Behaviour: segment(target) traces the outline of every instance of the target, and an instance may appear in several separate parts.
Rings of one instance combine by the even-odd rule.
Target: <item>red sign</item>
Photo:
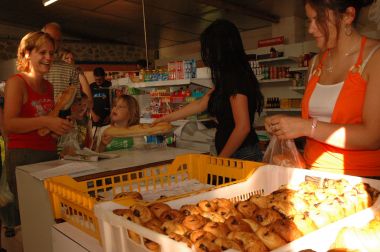
[[[284,36],[278,36],[280,37],[276,37],[267,39],[263,39],[258,41],[258,47],[263,47],[275,45],[284,44],[285,38],[284,40]]]

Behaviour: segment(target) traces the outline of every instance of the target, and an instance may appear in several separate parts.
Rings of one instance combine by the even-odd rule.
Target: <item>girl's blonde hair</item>
[[[16,67],[17,65],[17,70],[21,72],[29,72],[30,70],[30,62],[26,57],[26,55],[31,53],[33,49],[40,49],[45,43],[50,42],[53,46],[54,48],[55,44],[54,39],[48,34],[41,31],[36,31],[38,32],[31,32],[25,35],[21,40],[18,49]]]
[[[132,126],[138,124],[139,124],[140,118],[140,110],[139,105],[137,101],[133,96],[124,94],[122,95],[121,95],[116,98],[116,102],[119,101],[124,101],[127,105],[129,115],[128,119],[127,126]]]
[[[73,52],[71,50],[64,48],[65,49],[61,49],[59,53],[59,57],[61,60],[65,60],[66,55],[71,54],[74,56]]]

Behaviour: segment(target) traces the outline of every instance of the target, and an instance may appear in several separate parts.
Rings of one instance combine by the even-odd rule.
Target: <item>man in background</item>
[[[91,112],[93,126],[101,127],[110,123],[110,111],[111,103],[110,88],[112,84],[111,82],[105,79],[105,72],[103,68],[99,67],[93,70],[93,74],[96,81],[90,84],[90,88],[93,95],[93,108]]]
[[[54,89],[54,98],[56,99],[59,94],[66,89],[68,85],[74,85],[77,89],[77,97],[80,97],[80,87],[79,74],[75,66],[67,63],[62,60],[58,57],[58,53],[61,45],[62,35],[60,24],[52,22],[45,25],[42,29],[43,32],[47,33],[54,39],[55,43],[55,58],[50,68],[50,71],[44,77],[53,85]],[[88,96],[86,97],[92,97],[91,91],[88,85],[83,85],[81,88],[82,92]]]

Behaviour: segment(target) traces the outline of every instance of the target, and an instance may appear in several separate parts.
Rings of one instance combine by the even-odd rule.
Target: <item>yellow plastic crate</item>
[[[85,180],[79,182],[68,176],[59,176],[50,178],[45,180],[45,187],[49,193],[55,218],[65,220],[90,235],[100,240],[98,222],[94,214],[93,208],[95,203],[106,200],[101,198],[106,194],[110,196],[112,201],[113,196],[120,192],[128,191],[155,190],[158,188],[175,184],[179,185],[187,180],[196,179],[202,184],[211,185],[202,191],[214,189],[217,187],[229,185],[246,180],[258,167],[263,165],[262,163],[233,159],[221,158],[200,154],[189,154],[179,156],[171,163],[162,164],[153,166],[148,164],[135,171],[121,173],[115,175]],[[158,200],[156,201],[167,201],[187,196],[196,192],[191,192]],[[129,204],[134,203],[127,200],[115,200],[123,204]]]

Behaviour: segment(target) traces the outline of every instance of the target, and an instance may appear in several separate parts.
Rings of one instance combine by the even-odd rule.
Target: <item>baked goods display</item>
[[[51,111],[47,114],[50,116],[58,117],[61,110],[65,110],[69,109],[73,102],[76,94],[76,87],[71,85],[69,85],[57,98],[55,105],[52,111]],[[50,131],[49,129],[45,128],[38,130],[38,135],[43,136],[47,135]]]
[[[169,133],[172,129],[173,128],[171,124],[166,122],[161,122],[153,126],[150,124],[142,124],[134,125],[129,127],[123,128],[111,126],[106,129],[105,128],[104,134],[109,136],[118,137],[132,137],[143,136]]]
[[[221,198],[203,200],[195,204],[187,204],[182,206],[177,210],[164,203],[155,203],[148,206],[134,205],[127,210],[114,209],[114,214],[121,216],[156,232],[167,235],[173,240],[185,243],[188,247],[192,247],[197,251],[221,251],[229,249],[234,249],[244,251],[268,251],[278,248],[328,224],[371,206],[380,193],[363,182],[353,186],[344,180],[337,180],[325,179],[321,181],[306,181],[295,187],[282,187],[268,195],[255,195],[244,201],[236,202]],[[146,248],[153,251],[159,251],[159,244],[149,240],[149,244]],[[146,243],[146,239],[139,239],[138,244]],[[137,241],[134,233],[130,239]]]
[[[345,251],[375,252],[380,251],[380,213],[375,214],[375,218],[366,225],[360,228],[356,227],[345,227],[340,230],[332,247],[328,252]]]

